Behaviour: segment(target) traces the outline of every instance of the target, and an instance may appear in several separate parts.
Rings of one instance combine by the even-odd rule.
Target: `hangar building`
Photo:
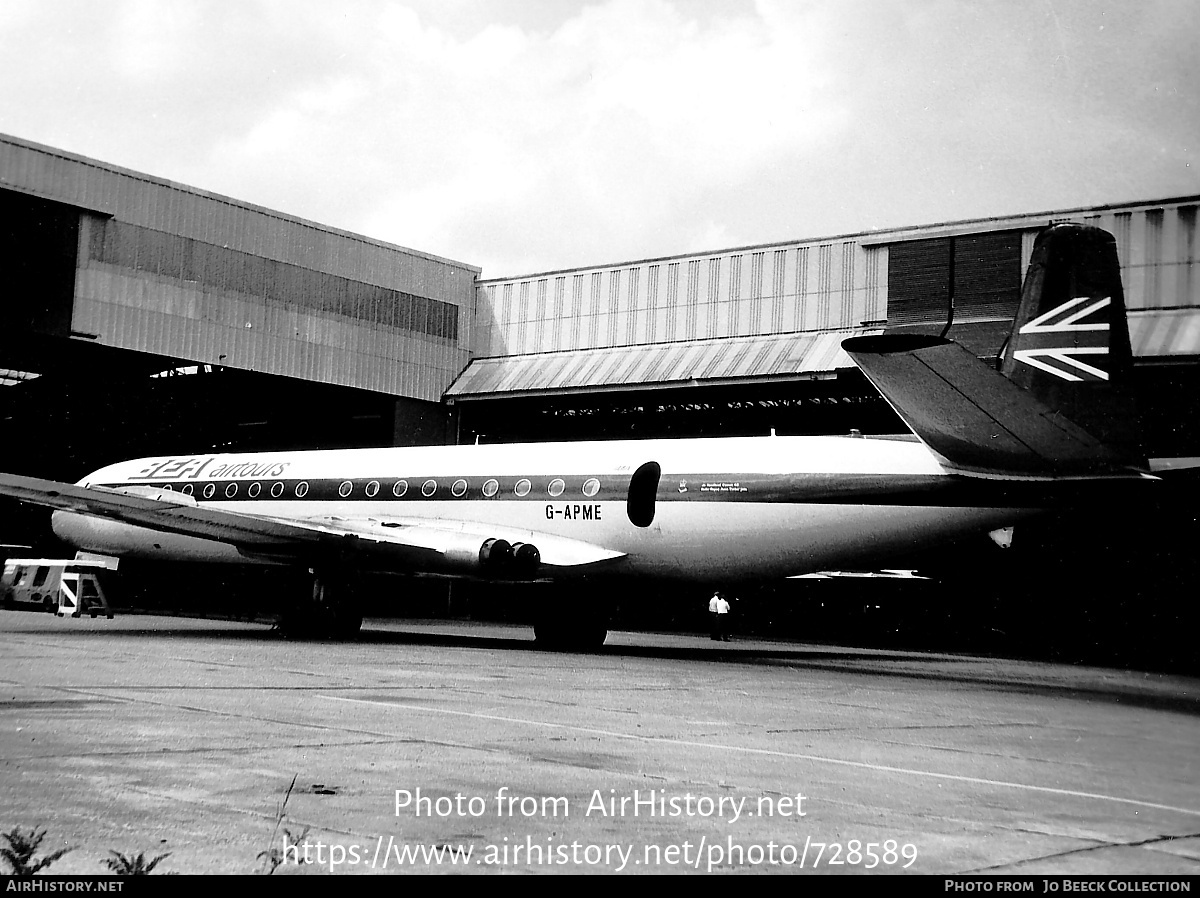
[[[0,389],[0,427],[7,469],[67,479],[121,457],[225,447],[241,449],[439,443],[453,438],[440,396],[469,360],[476,267],[388,244],[11,137],[0,136],[0,263],[4,287],[0,313]]]
[[[839,347],[848,336],[898,332],[941,333],[953,313],[949,336],[988,359],[997,356],[1010,327],[1036,234],[1052,222],[1067,220],[1097,225],[1115,234],[1122,268],[1139,391],[1153,453],[1200,455],[1200,427],[1194,398],[1200,385],[1200,271],[1197,259],[1196,218],[1200,197],[1054,211],[721,250],[479,282],[472,361],[445,394],[460,410],[460,438],[493,440],[717,434],[892,432],[903,428]]]
[[[388,244],[11,137],[0,136],[0,254],[6,287],[1,305],[0,381],[20,388],[0,390],[0,425],[10,468],[67,478],[118,458],[202,448],[256,449],[631,436],[895,431],[899,422],[839,349],[846,336],[908,330],[939,333],[953,314],[950,335],[986,358],[996,355],[1008,330],[1035,235],[1053,220],[1091,221],[1115,233],[1119,245],[1138,377],[1155,453],[1200,455],[1200,424],[1192,413],[1200,352],[1200,284],[1196,254],[1197,196],[775,243],[490,280],[477,267]]]

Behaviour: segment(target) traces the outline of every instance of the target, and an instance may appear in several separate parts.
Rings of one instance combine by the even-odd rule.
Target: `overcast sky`
[[[0,0],[0,131],[401,245],[481,266],[490,277],[897,226],[1200,193],[1196,159],[1200,133],[1200,1],[1155,0],[941,0],[757,0],[414,0],[410,2],[250,2],[246,0]]]

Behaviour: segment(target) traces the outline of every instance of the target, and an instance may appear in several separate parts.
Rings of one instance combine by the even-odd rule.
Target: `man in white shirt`
[[[715,641],[731,641],[726,631],[726,625],[730,608],[730,604],[721,592],[717,591],[710,600],[708,608],[712,625],[711,634],[711,639]]]

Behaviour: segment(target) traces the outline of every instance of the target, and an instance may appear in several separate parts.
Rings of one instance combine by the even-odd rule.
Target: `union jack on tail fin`
[[[1002,374],[1103,441],[1116,452],[1133,461],[1140,456],[1140,427],[1130,383],[1132,356],[1116,243],[1112,235],[1099,228],[1063,223],[1044,230],[1036,241],[1024,283],[1021,302],[999,367]]]

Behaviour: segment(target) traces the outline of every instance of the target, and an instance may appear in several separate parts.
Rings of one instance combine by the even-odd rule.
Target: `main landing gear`
[[[569,598],[545,599],[539,604],[534,627],[537,648],[554,651],[593,651],[599,649],[607,638],[610,613],[609,605],[584,592],[577,592]]]
[[[307,597],[292,602],[285,609],[278,626],[286,637],[301,639],[351,639],[360,631],[362,623],[361,604],[363,591],[360,578],[348,572],[318,570],[308,574]]]

